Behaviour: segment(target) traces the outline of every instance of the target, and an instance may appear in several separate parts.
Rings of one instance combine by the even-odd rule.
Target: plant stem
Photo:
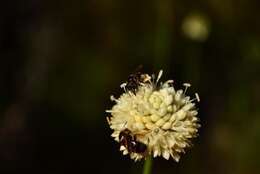
[[[152,164],[152,156],[148,156],[144,163],[143,172],[143,174],[151,174]]]

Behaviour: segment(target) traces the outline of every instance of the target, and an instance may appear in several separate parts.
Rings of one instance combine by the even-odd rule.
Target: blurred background
[[[204,1],[172,0],[146,0],[142,1],[96,0],[52,1],[48,0],[12,0],[1,2],[0,9],[0,174],[28,172],[37,174],[106,173],[141,173],[143,162],[134,162],[118,151],[118,145],[110,136],[111,132],[105,120],[107,110],[114,104],[109,99],[111,94],[118,97],[122,91],[119,86],[139,65],[143,65],[145,73],[158,73],[159,69],[164,69],[163,80],[175,79],[177,89],[184,82],[190,82],[192,86],[187,93],[192,95],[196,92],[200,93],[199,114],[201,121],[200,136],[194,140],[194,146],[183,155],[179,163],[158,158],[154,160],[153,173],[169,173],[182,174],[187,173],[200,174],[204,173],[253,174],[260,173],[259,161],[260,133],[260,33],[259,10],[260,4],[258,0],[208,0]]]

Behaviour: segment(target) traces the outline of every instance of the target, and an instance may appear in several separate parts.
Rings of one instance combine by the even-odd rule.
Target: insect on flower
[[[146,149],[147,151],[147,146],[143,143],[139,142],[136,140],[136,136],[134,135],[132,135],[131,131],[127,129],[126,129],[122,131],[121,131],[119,135],[119,141],[120,145],[127,149],[130,153],[137,153],[145,155]]]
[[[121,83],[121,88],[124,88],[126,92],[127,91],[130,91],[134,93],[138,90],[138,87],[142,84],[149,82],[151,79],[151,77],[147,74],[142,74],[140,70],[139,69],[141,68],[138,68],[134,73],[129,75],[127,82],[126,82],[122,84]]]
[[[188,83],[183,83],[184,89],[175,90],[173,84],[173,80],[169,80],[163,83],[158,83],[162,75],[163,71],[161,69],[156,79],[154,75],[150,75],[137,72],[129,76],[127,81],[120,86],[124,89],[124,93],[117,99],[111,95],[111,100],[115,102],[115,104],[112,109],[105,111],[111,115],[107,119],[109,126],[113,130],[112,137],[120,144],[120,149],[124,155],[129,154],[131,159],[138,160],[145,158],[148,155],[153,155],[153,157],[161,156],[168,160],[171,156],[175,161],[179,161],[181,153],[184,153],[186,148],[191,146],[191,139],[198,135],[198,129],[200,126],[198,117],[196,116],[198,113],[195,104],[200,101],[198,94],[195,92],[195,98],[193,99],[186,95],[187,90],[191,85]]]

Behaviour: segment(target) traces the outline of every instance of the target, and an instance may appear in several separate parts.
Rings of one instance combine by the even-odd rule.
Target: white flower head
[[[120,145],[120,150],[124,155],[129,154],[131,158],[137,161],[149,155],[154,157],[161,156],[168,160],[171,157],[178,162],[180,158],[180,154],[185,152],[185,149],[191,145],[191,139],[197,136],[200,125],[196,116],[198,113],[194,102],[200,100],[197,92],[194,99],[190,99],[190,97],[186,95],[186,91],[191,85],[188,83],[183,83],[184,89],[175,90],[173,84],[173,80],[169,80],[163,83],[159,83],[159,80],[162,75],[162,69],[156,78],[152,75],[137,73],[130,76],[127,82],[121,85],[125,92],[117,99],[111,95],[111,100],[115,102],[115,105],[111,108],[113,109],[105,111],[111,114],[107,119],[109,126],[113,131],[112,136]]]

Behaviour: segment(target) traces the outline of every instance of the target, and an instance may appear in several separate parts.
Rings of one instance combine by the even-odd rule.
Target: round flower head
[[[120,150],[124,155],[129,154],[132,159],[137,160],[144,158],[148,155],[152,155],[154,157],[161,156],[168,160],[171,157],[178,162],[180,157],[180,154],[185,152],[184,150],[191,145],[191,139],[197,136],[198,129],[200,126],[198,123],[198,119],[196,116],[198,113],[194,102],[195,100],[200,101],[197,92],[194,99],[190,99],[190,97],[186,95],[186,91],[190,84],[186,83],[183,84],[184,90],[180,89],[176,91],[173,85],[173,80],[169,80],[163,83],[157,84],[162,74],[162,69],[156,78],[147,74],[137,74],[131,75],[127,82],[121,85],[125,92],[117,99],[111,95],[111,100],[116,102],[112,109],[105,111],[111,114],[107,119],[109,126],[113,131],[112,136],[116,141],[120,143]]]

